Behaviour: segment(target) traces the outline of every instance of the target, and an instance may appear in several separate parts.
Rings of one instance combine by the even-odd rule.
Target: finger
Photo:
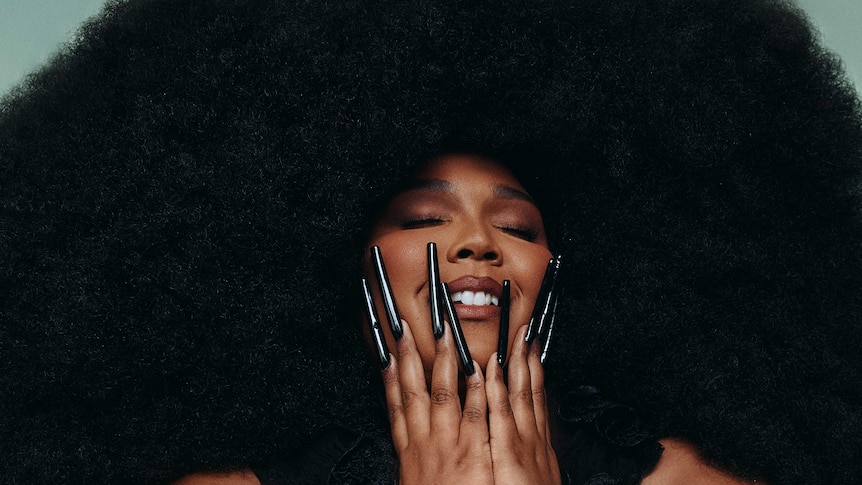
[[[529,343],[537,336],[539,328],[540,321],[544,307],[544,303],[550,290],[550,284],[554,270],[555,258],[550,258],[544,274],[528,326],[528,329],[525,337]]]
[[[500,314],[498,336],[497,359],[500,366],[503,366],[505,363],[508,347],[510,300],[510,280],[503,280],[502,293],[499,300],[500,308]]]
[[[430,430],[429,415],[429,398],[423,365],[412,332],[407,322],[402,320],[401,325],[403,332],[402,338],[396,342],[397,358],[399,365],[399,380],[402,404],[409,433],[418,436],[426,436]]]
[[[508,394],[518,432],[524,438],[536,436],[536,420],[534,412],[533,391],[531,385],[531,373],[527,358],[529,345],[525,340],[526,327],[522,327],[517,334],[508,365]]]
[[[495,449],[504,444],[509,443],[512,437],[517,435],[517,428],[514,420],[513,411],[509,401],[508,390],[504,379],[502,367],[498,363],[497,356],[493,355],[487,366],[487,374],[485,384],[489,415],[489,431],[493,454]]]
[[[402,336],[403,330],[401,326],[401,319],[398,312],[394,297],[394,293],[391,286],[379,246],[373,246],[371,249],[372,262],[379,285],[384,304],[385,313],[392,333],[395,340],[399,340]]]
[[[382,376],[384,387],[392,438],[396,449],[404,449],[408,444],[408,437],[407,426],[402,401],[402,397],[399,374],[399,367],[397,359],[393,356],[389,355],[390,366],[382,370]]]
[[[489,440],[488,423],[488,411],[484,377],[480,368],[475,361],[471,361],[475,371],[472,375],[466,377],[466,393],[463,410],[461,414],[461,430],[459,442],[467,442],[479,447],[485,447]]]
[[[432,370],[430,401],[431,427],[435,433],[451,434],[452,438],[456,439],[459,432],[459,424],[461,420],[461,408],[458,390],[458,357],[452,337],[452,332],[444,332],[440,338],[435,341],[435,358]]]
[[[549,324],[552,316],[554,303],[560,290],[560,288],[557,283],[561,265],[561,261],[562,256],[558,256],[552,259],[554,265],[546,296],[542,302],[537,332],[534,337],[540,337],[541,341],[547,334]],[[532,342],[532,339],[528,338],[528,342]]]
[[[544,385],[544,369],[541,360],[541,352],[538,345],[534,344],[529,346],[527,354],[527,360],[530,376],[530,382],[533,406],[533,412],[535,419],[537,433],[545,440],[548,436],[548,427],[547,396]]]
[[[474,362],[471,357],[467,343],[464,337],[449,289],[447,283],[441,284],[441,296],[443,300],[447,316],[449,320],[451,333],[462,364],[466,375],[471,376],[475,371]]]
[[[361,278],[361,286],[363,293],[364,306],[371,336],[378,358],[381,368],[384,369],[389,366],[389,352],[381,325],[377,315],[375,305],[368,282],[366,278]]]
[[[441,283],[439,266],[436,243],[430,241],[427,245],[427,263],[428,277],[429,297],[430,313],[432,325],[432,332],[436,340],[440,339],[444,332],[444,311],[441,302]]]

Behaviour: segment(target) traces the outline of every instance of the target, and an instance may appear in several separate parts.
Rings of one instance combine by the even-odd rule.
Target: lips
[[[499,299],[502,292],[502,285],[488,277],[465,276],[448,283],[453,301],[460,320],[485,320],[499,317]]]

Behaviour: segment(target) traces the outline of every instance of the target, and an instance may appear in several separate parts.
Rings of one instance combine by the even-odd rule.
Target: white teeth
[[[489,293],[482,292],[463,291],[459,292],[452,293],[452,298],[453,302],[458,302],[465,305],[477,305],[475,306],[490,305],[499,306],[499,299]]]

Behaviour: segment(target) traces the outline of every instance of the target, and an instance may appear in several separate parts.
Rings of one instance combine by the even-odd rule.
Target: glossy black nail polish
[[[433,336],[438,340],[444,335],[444,317],[440,294],[441,282],[440,277],[436,243],[430,241],[427,245],[428,273],[429,298]]]
[[[379,246],[373,246],[371,249],[372,261],[383,299],[387,320],[395,340],[400,340],[403,334],[400,317],[397,308],[389,279],[385,267]]]
[[[504,280],[502,294],[500,300],[500,317],[497,352],[497,358],[498,364],[502,367],[506,360],[508,344],[509,322],[510,296],[510,280]]]
[[[560,269],[562,256],[557,256],[554,263],[554,267],[546,299],[543,306],[534,338],[537,336],[542,336],[547,333],[551,315],[552,315],[553,305],[557,298],[560,288],[557,282]]]
[[[543,310],[550,290],[550,284],[554,270],[556,258],[550,258],[544,274],[543,278],[530,319],[525,337],[526,343],[531,343],[534,339],[538,332],[538,328]]]
[[[442,296],[449,321],[454,341],[466,375],[469,376],[473,375],[475,371],[469,350],[461,329],[460,323],[457,316],[447,283],[442,283],[441,288]]]
[[[548,353],[555,326],[557,311],[557,307],[560,292],[557,292],[554,297],[546,335],[542,336],[543,340],[542,349],[540,355],[540,363],[544,364],[547,358]]]
[[[386,369],[390,364],[389,353],[382,330],[368,282],[366,278],[362,278],[361,282],[366,313],[366,315],[370,328],[371,335],[377,352],[381,368]]]

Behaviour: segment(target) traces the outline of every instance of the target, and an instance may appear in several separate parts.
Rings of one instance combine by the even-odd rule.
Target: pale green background
[[[27,74],[48,60],[62,43],[73,40],[77,28],[85,19],[97,13],[106,0],[0,0],[0,95],[5,94]],[[862,17],[862,0],[798,0],[798,4],[806,10],[822,34],[825,44],[843,59],[849,78],[854,82],[858,92],[862,90]]]

